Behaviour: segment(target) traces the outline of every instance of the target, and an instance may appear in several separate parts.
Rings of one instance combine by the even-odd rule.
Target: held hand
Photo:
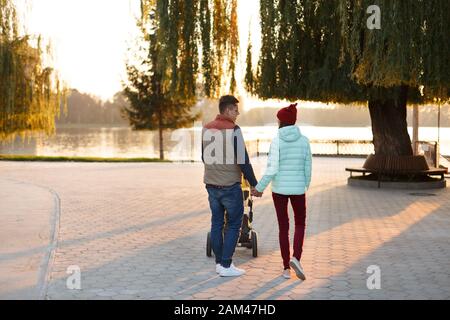
[[[251,195],[255,197],[262,197],[263,193],[258,191],[253,187],[251,189]]]

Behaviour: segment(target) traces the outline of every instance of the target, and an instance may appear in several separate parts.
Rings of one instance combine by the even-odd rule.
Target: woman
[[[279,240],[284,269],[282,275],[286,278],[290,278],[290,267],[294,270],[298,278],[305,280],[305,274],[300,262],[301,258],[305,231],[306,211],[305,194],[310,185],[312,160],[310,146],[308,138],[302,135],[299,128],[295,126],[297,115],[296,103],[282,109],[276,114],[279,121],[279,128],[277,136],[273,140],[270,147],[267,168],[265,174],[255,188],[253,195],[260,196],[269,183],[272,182],[272,196],[278,220],[279,230]],[[289,199],[293,208],[295,221],[295,226],[293,250],[293,256],[290,260],[288,201]]]

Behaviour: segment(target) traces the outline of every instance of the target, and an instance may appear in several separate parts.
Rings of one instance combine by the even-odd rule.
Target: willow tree
[[[44,53],[40,35],[34,45],[30,35],[19,35],[19,24],[13,3],[9,0],[0,0],[0,140],[10,140],[19,134],[23,137],[35,131],[41,131],[47,134],[52,134],[55,130],[55,117],[59,116],[61,104],[65,105],[65,91],[51,67],[46,67],[43,62],[44,54],[49,54],[50,49],[48,45]]]
[[[260,0],[262,46],[258,67],[256,93],[263,98],[281,98],[344,103],[356,102],[368,105],[371,118],[375,155],[393,158],[412,155],[411,141],[407,131],[406,112],[407,103],[424,103],[432,101],[449,99],[450,77],[450,53],[449,30],[450,2],[446,0],[409,0],[401,1],[379,0],[345,0],[339,1],[317,0],[299,0],[295,1],[279,0]],[[371,20],[380,18],[380,29],[372,28]],[[381,10],[378,18],[376,8]]]
[[[124,91],[130,102],[130,107],[123,109],[133,129],[159,130],[160,159],[164,159],[163,134],[164,130],[188,126],[201,115],[193,112],[193,107],[201,96],[214,98],[224,93],[228,86],[232,93],[236,87],[235,72],[238,46],[237,17],[237,0],[141,0],[141,17],[138,23],[147,52],[145,57],[127,65],[128,79]]]

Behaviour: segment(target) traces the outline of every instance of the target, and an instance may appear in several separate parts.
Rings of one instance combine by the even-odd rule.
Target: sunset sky
[[[51,40],[53,51],[54,64],[62,77],[69,87],[76,88],[82,92],[93,94],[104,100],[112,98],[115,93],[121,89],[121,80],[125,79],[125,60],[127,56],[127,50],[136,38],[138,33],[135,24],[135,18],[140,14],[139,0],[15,0],[18,8],[20,21],[24,21],[28,32],[32,34],[40,34],[47,40]],[[240,0],[238,4],[239,29],[240,33],[240,67],[237,71],[237,79],[244,79],[245,61],[249,28],[251,28],[254,55],[256,59],[260,48],[259,33],[259,0]],[[265,102],[247,99],[246,107],[272,105],[277,102]],[[246,94],[241,87],[239,94]]]
[[[139,12],[139,1],[127,0],[46,0],[15,0],[21,9],[21,13],[26,15],[24,19],[20,15],[21,21],[24,21],[29,33],[34,34],[40,33],[47,40],[51,39],[53,49],[54,63],[60,74],[70,87],[76,88],[83,92],[91,93],[103,99],[111,98],[113,94],[121,89],[120,81],[125,75],[124,61],[129,42],[131,43],[136,34],[133,14]]]

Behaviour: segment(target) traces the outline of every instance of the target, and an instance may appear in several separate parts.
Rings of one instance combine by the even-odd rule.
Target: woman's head
[[[297,117],[297,108],[296,110],[297,103],[293,104],[292,104],[287,107],[283,108],[278,111],[277,116],[279,122],[279,126],[280,128],[286,126],[293,125],[296,123]]]
[[[279,119],[278,121],[279,129],[280,129],[287,126],[291,126],[292,124],[285,123],[280,121]]]

